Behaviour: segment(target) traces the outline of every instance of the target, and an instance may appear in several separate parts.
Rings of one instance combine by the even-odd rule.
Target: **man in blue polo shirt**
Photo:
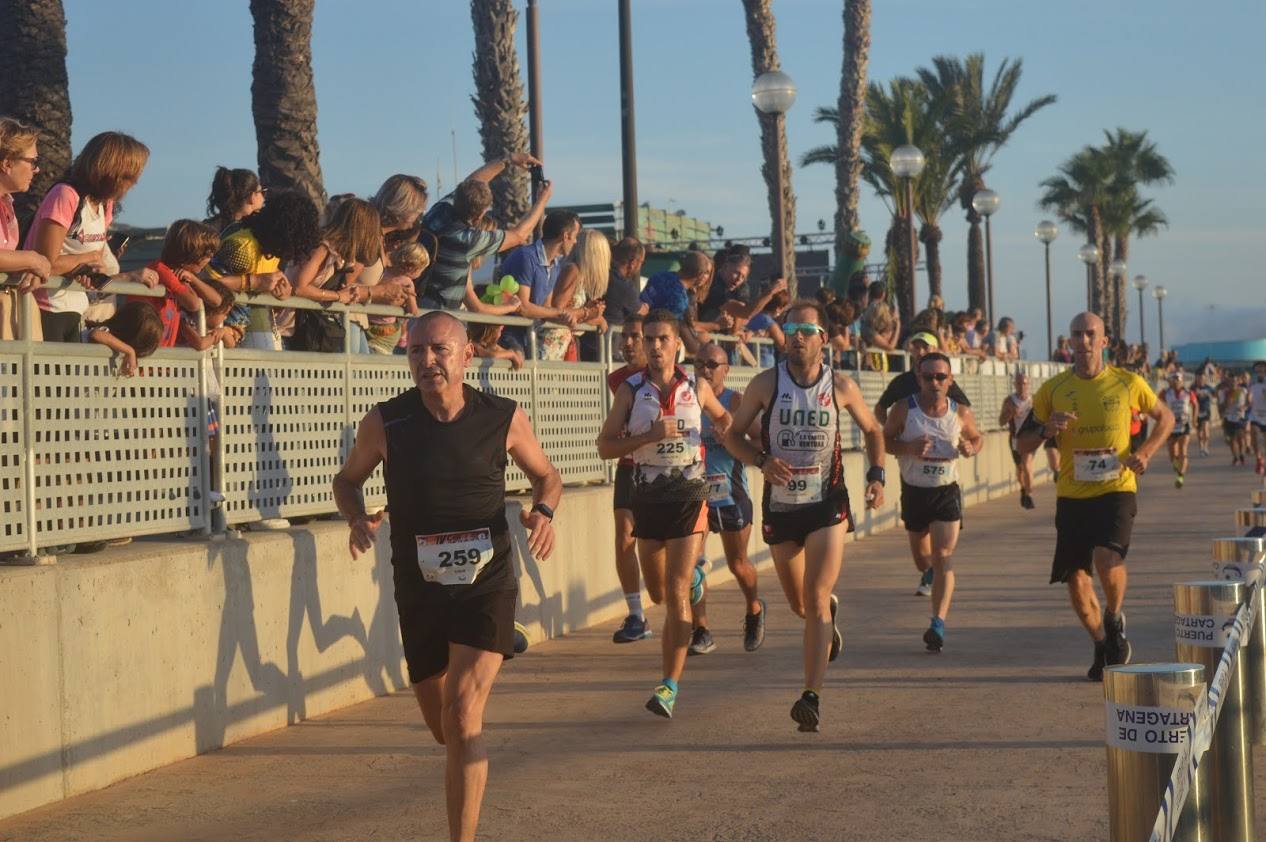
[[[516,249],[509,254],[502,265],[501,274],[513,276],[520,286],[518,293],[521,303],[519,315],[526,318],[550,320],[572,327],[577,322],[572,308],[550,306],[550,300],[560,275],[563,261],[575,245],[581,226],[579,218],[573,211],[553,210],[545,214],[541,239]],[[514,332],[517,341],[525,342],[527,337],[521,329]]]

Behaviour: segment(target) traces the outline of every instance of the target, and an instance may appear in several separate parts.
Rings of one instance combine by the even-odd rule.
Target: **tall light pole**
[[[637,237],[639,230],[639,217],[635,141],[635,117],[632,60],[630,0],[619,0],[619,45],[623,196],[623,221],[625,237]]]
[[[894,149],[890,156],[890,166],[894,175],[904,182],[906,235],[908,254],[907,301],[910,317],[915,313],[917,298],[915,290],[916,280],[917,242],[914,225],[913,190],[913,182],[923,171],[926,159],[920,149],[912,145],[906,144]]]
[[[1145,275],[1140,274],[1134,277],[1132,284],[1138,292],[1139,302],[1139,324],[1140,346],[1146,345],[1145,334],[1144,291],[1148,285],[1148,280]]]
[[[975,193],[972,199],[973,209],[979,214],[985,217],[986,225],[986,257],[987,279],[987,320],[992,327],[996,324],[994,305],[994,289],[992,269],[991,218],[1000,205],[1000,196],[994,191],[990,189],[983,189]]]
[[[539,11],[536,0],[528,0],[526,11],[528,83],[530,154],[540,160],[543,154],[543,126],[541,92],[540,67]],[[540,186],[534,179],[531,188],[533,199],[537,196]]]
[[[1077,251],[1077,257],[1087,266],[1087,311],[1094,312],[1093,281],[1093,268],[1099,259],[1099,248],[1093,243],[1086,243]]]
[[[783,116],[795,102],[797,90],[791,78],[780,70],[770,70],[757,77],[753,83],[751,95],[754,106],[763,113],[773,115],[775,122],[775,135],[781,134]],[[786,279],[791,290],[795,288],[794,278],[788,278],[785,248],[785,186],[781,162],[775,162],[774,224],[771,239],[774,261],[778,276]]]
[[[1157,301],[1158,305],[1158,322],[1160,353],[1163,355],[1165,351],[1164,326],[1163,307],[1163,301],[1167,294],[1166,287],[1157,285],[1153,290],[1153,294]]]
[[[1042,220],[1035,229],[1035,237],[1044,244],[1045,262],[1046,319],[1048,339],[1048,359],[1053,359],[1052,301],[1051,282],[1051,268],[1050,247],[1052,242],[1057,238],[1059,231],[1057,224],[1049,220]]]

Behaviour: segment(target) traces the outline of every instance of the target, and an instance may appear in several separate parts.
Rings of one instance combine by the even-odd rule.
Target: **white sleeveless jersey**
[[[635,488],[664,501],[705,499],[706,495],[704,456],[702,444],[702,413],[695,386],[695,380],[678,367],[667,392],[663,395],[644,370],[634,374],[625,381],[633,392],[633,400],[626,426],[631,436],[646,433],[661,418],[674,418],[681,435],[641,446],[630,455],[635,463],[634,478]]]
[[[1028,398],[1023,399],[1019,398],[1017,394],[1013,393],[1008,396],[1008,400],[1012,403],[1015,409],[1013,417],[1010,423],[1010,439],[1013,445],[1016,437],[1019,431],[1027,420],[1032,411],[1032,395]]]
[[[1160,395],[1174,416],[1176,429],[1190,426],[1193,412],[1193,394],[1186,389],[1176,390],[1169,386]]]
[[[958,447],[961,436],[961,422],[957,412],[958,404],[952,399],[948,399],[948,408],[944,415],[937,417],[928,416],[919,405],[916,395],[907,399],[908,412],[903,431],[898,440],[909,442],[925,436],[932,440],[932,446],[926,456],[898,456],[898,460],[902,481],[909,485],[924,487],[936,487],[949,485],[958,481]]]
[[[841,413],[837,405],[833,372],[829,365],[821,365],[817,380],[808,386],[797,385],[789,372],[786,361],[776,365],[773,397],[762,418],[762,438],[765,452],[785,462],[792,468],[793,477],[786,487],[765,484],[764,500],[768,511],[783,512],[843,497],[843,478],[839,426]]]
[[[1255,380],[1249,383],[1248,389],[1251,417],[1254,422],[1260,425],[1266,425],[1266,382],[1260,382]]]
[[[1248,401],[1248,394],[1247,390],[1238,386],[1233,386],[1226,392],[1226,406],[1224,416],[1224,420],[1237,423],[1245,420]]]

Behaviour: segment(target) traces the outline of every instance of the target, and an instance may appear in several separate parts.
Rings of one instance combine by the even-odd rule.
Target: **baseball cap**
[[[939,349],[939,342],[936,336],[928,332],[924,331],[916,333],[908,338],[911,343],[918,341],[922,342],[932,349]]]

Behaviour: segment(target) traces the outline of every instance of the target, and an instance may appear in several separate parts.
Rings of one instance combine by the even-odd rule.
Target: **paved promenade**
[[[800,626],[784,605],[771,570],[760,581],[770,609],[767,643],[754,655],[741,651],[741,604],[732,583],[711,591],[709,611],[720,650],[689,661],[674,721],[658,720],[641,708],[658,676],[659,640],[614,647],[607,627],[542,644],[505,666],[489,707],[487,731],[492,767],[480,838],[583,840],[1058,840],[1107,838],[1102,687],[1084,680],[1092,649],[1068,608],[1063,587],[1046,585],[1053,539],[1053,489],[1040,488],[1035,512],[1025,512],[1010,498],[970,509],[958,555],[959,587],[942,655],[927,655],[921,642],[929,601],[912,596],[916,580],[901,530],[850,544],[840,588],[845,651],[828,673],[821,734],[798,734],[787,711],[801,689]],[[443,752],[431,742],[411,696],[397,693],[0,822],[0,840],[316,840],[444,838]],[[1258,482],[1250,469],[1230,468],[1223,447],[1208,458],[1194,457],[1186,489],[1175,490],[1166,460],[1158,457],[1143,484],[1130,561],[1129,629],[1137,662],[1172,660],[1171,583],[1207,574],[1210,539],[1233,534],[1232,514]],[[1266,752],[1257,749],[1258,836],[1266,840]]]

